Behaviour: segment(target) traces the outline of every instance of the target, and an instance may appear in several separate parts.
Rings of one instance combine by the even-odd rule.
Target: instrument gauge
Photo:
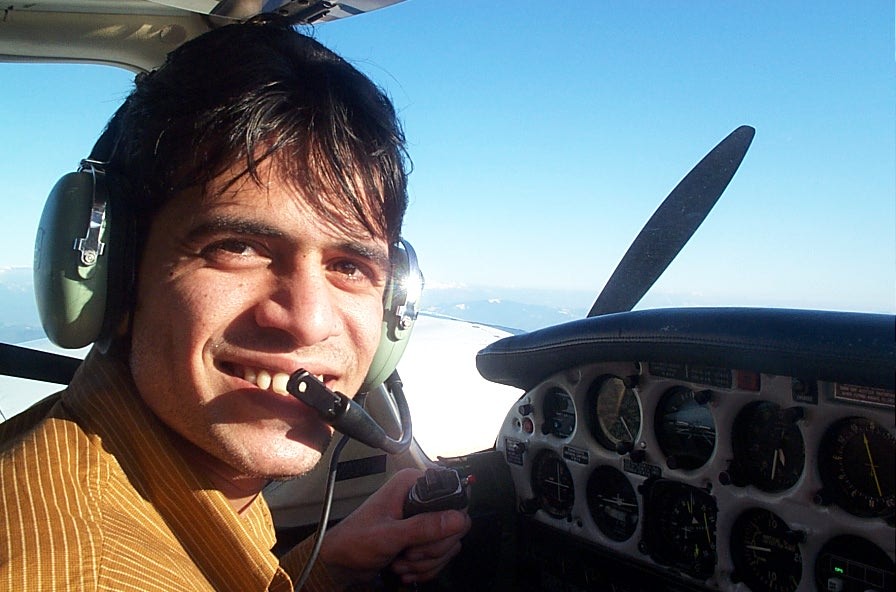
[[[800,408],[783,409],[774,403],[766,401],[756,401],[745,406],[738,414],[734,421],[732,442],[734,457],[732,472],[736,485],[752,484],[764,492],[779,492],[793,487],[802,475],[805,463],[805,447],[802,435],[796,421],[803,416]]]
[[[639,509],[638,502],[634,488],[625,475],[616,468],[604,465],[597,468],[590,476],[587,486],[587,502],[592,518],[600,531],[611,540],[620,542],[628,540],[634,533],[637,527],[639,519]]]
[[[896,504],[894,497],[894,457],[896,453],[896,438],[885,428],[869,419],[861,417],[847,417],[836,422],[827,429],[822,439],[819,454],[819,469],[824,487],[820,495],[823,500],[835,503],[851,514],[862,517],[893,517]]]
[[[573,479],[567,466],[558,454],[550,450],[543,450],[536,457],[533,463],[532,474],[532,487],[540,507],[551,516],[557,518],[565,518],[569,516],[575,499]]]
[[[802,556],[798,545],[800,535],[791,530],[783,520],[773,512],[758,507],[743,512],[736,520],[731,530],[731,546],[732,560],[735,567],[734,575],[754,592],[793,592],[798,588],[802,575]]]
[[[543,403],[543,415],[545,420],[542,426],[542,433],[546,435],[553,435],[559,438],[565,439],[571,436],[576,426],[576,416],[574,403],[570,395],[560,388],[554,388],[546,393]]]
[[[642,411],[638,395],[626,380],[616,376],[603,376],[596,380],[591,387],[588,394],[589,410],[593,435],[601,445],[609,450],[623,453],[631,449],[640,435],[642,416]]]
[[[716,440],[716,431],[713,417],[707,405],[708,398],[702,393],[696,393],[687,387],[675,387],[664,393],[659,402],[655,418],[655,429],[657,440],[670,468],[690,470],[703,466],[712,455]]]
[[[717,506],[715,500],[708,492],[683,483],[660,479],[647,486],[644,503],[645,518],[643,546],[657,563],[674,567],[698,579],[705,579],[711,576],[716,566],[716,528]]]

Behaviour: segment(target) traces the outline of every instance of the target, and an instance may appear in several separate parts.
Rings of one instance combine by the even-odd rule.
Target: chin
[[[267,480],[286,480],[300,477],[312,470],[318,465],[322,457],[322,452],[306,448],[300,452],[287,457],[280,455],[272,457],[268,451],[246,456],[241,455],[233,459],[230,464],[239,473],[251,478],[259,478]]]
[[[267,446],[257,452],[256,458],[257,462],[252,463],[252,467],[247,467],[250,471],[253,469],[262,476],[269,479],[289,479],[299,477],[314,469],[319,463],[331,440],[331,433],[327,430],[312,441],[305,437],[302,442],[290,441],[283,445],[276,448]]]

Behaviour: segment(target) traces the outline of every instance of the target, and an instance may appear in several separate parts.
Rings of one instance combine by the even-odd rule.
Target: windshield
[[[764,3],[580,3],[546,11],[543,4],[491,3],[479,15],[468,5],[430,0],[410,0],[385,9],[317,27],[314,35],[358,66],[389,92],[405,125],[413,167],[404,236],[414,244],[425,276],[424,316],[473,320],[483,332],[459,346],[469,365],[478,346],[510,332],[527,331],[583,317],[644,223],[675,185],[717,142],[743,123],[757,128],[754,142],[720,203],[636,308],[680,306],[760,306],[891,312],[896,308],[896,183],[893,106],[896,98],[891,2],[819,5]],[[133,73],[102,66],[0,64],[5,87],[1,100],[4,231],[0,236],[0,339],[15,344],[42,338],[29,285],[34,232],[46,194],[61,174],[74,170],[131,86]],[[414,339],[407,354],[419,370],[421,355],[440,359],[425,371],[450,372],[453,357],[439,350],[418,351]],[[413,374],[406,358],[399,370]]]

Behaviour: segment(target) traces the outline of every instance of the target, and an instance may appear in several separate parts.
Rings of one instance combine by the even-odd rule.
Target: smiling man
[[[310,544],[304,542],[279,559],[273,556],[274,530],[261,491],[269,480],[303,475],[317,464],[333,433],[316,412],[285,392],[286,377],[303,367],[335,391],[355,394],[363,384],[380,340],[384,295],[407,201],[403,135],[390,102],[366,77],[320,44],[275,21],[226,26],[185,44],[157,71],[138,78],[135,89],[113,117],[91,155],[110,189],[109,216],[120,232],[110,240],[110,297],[96,345],[68,388],[0,426],[0,476],[4,545],[0,545],[0,587],[12,590],[291,590],[309,555]],[[457,551],[470,519],[456,510],[402,518],[402,504],[419,471],[402,471],[327,535],[305,590],[333,590],[370,581],[387,565],[407,582],[431,580]]]
[[[387,240],[359,230],[356,236],[319,219],[281,178],[277,162],[265,161],[259,165],[262,184],[244,177],[226,189],[214,182],[210,187],[214,200],[195,195],[169,202],[156,217],[148,238],[138,283],[138,304],[134,312],[130,367],[139,392],[156,415],[221,466],[209,472],[224,477],[221,488],[237,485],[229,473],[259,476],[257,480],[238,480],[251,496],[272,476],[295,476],[313,468],[331,434],[314,411],[285,392],[287,377],[299,367],[319,376],[332,391],[357,393],[379,342],[384,287],[390,271]]]

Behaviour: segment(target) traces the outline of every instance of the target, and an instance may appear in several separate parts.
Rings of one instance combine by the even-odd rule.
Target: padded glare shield
[[[108,197],[102,173],[91,171],[68,173],[58,181],[49,195],[41,217],[36,236],[33,268],[35,293],[41,322],[49,339],[58,346],[73,349],[86,346],[98,339],[102,331],[106,308],[109,257],[104,246],[108,241],[108,216],[96,208],[96,204],[107,205]]]
[[[359,391],[367,392],[383,383],[394,371],[405,349],[418,314],[419,299],[423,288],[424,280],[418,265],[415,251],[407,241],[401,239],[392,254],[392,274],[384,294],[384,313],[381,340],[363,384]]]

